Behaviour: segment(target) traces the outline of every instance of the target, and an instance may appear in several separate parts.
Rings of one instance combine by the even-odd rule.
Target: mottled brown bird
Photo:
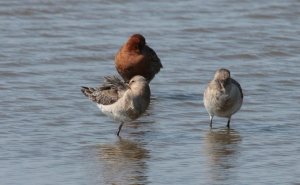
[[[127,83],[133,76],[139,75],[145,77],[149,83],[159,71],[163,67],[159,58],[153,49],[148,46],[144,37],[140,34],[133,34],[128,40],[120,49],[117,53],[115,57],[115,66],[118,72]]]

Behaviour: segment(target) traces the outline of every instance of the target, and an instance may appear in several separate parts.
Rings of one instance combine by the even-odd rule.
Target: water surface
[[[1,0],[0,5],[0,93],[1,100],[0,113],[0,174],[1,184],[9,185],[26,184],[208,184],[299,184],[300,168],[300,126],[299,122],[300,88],[299,62],[300,56],[300,0],[276,1],[239,1],[235,0],[211,1],[153,1],[143,2],[134,0],[92,1],[75,0],[71,1],[23,1],[17,0],[7,1]],[[97,86],[102,82],[103,76],[115,74],[113,61],[114,55],[128,36],[137,32],[141,33],[146,37],[148,44],[156,50],[164,66],[162,70],[151,83],[152,97],[151,104],[145,116],[134,122],[126,125],[121,132],[122,139],[115,136],[118,124],[101,114],[97,107],[80,93],[80,86]],[[213,130],[209,130],[209,118],[204,108],[202,99],[204,88],[219,67],[225,67],[231,70],[232,76],[241,83],[244,90],[245,98],[241,111],[232,117],[231,130],[226,129],[226,119],[214,118]]]

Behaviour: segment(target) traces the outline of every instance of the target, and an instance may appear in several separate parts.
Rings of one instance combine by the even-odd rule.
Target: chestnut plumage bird
[[[129,37],[128,41],[120,48],[115,57],[115,66],[118,72],[127,83],[133,76],[139,75],[145,77],[149,83],[159,71],[163,67],[159,58],[153,49],[148,46],[145,39],[143,35],[139,34],[134,34]]]

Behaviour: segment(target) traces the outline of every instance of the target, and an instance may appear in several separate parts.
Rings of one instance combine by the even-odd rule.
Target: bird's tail
[[[126,90],[127,88],[127,84],[119,78],[116,76],[107,76],[103,77],[105,78],[104,84],[99,88],[102,90],[111,89],[122,90]]]
[[[96,89],[88,87],[82,86],[81,90],[83,94],[93,101],[96,101],[96,98],[93,93],[97,90]]]
[[[124,83],[122,80],[115,76],[107,76],[102,86],[95,88],[88,87],[82,86],[81,90],[83,94],[89,98],[91,100],[99,104],[110,104],[116,101],[117,101],[118,98],[122,96],[124,92],[128,89],[128,84]]]

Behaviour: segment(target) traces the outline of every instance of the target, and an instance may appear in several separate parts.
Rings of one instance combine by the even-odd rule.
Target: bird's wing
[[[159,69],[164,67],[162,65],[160,59],[157,55],[155,51],[153,49],[146,45],[146,52],[144,53],[147,53],[147,57],[148,57],[153,61],[153,65],[154,69],[156,72],[157,73],[161,70]]]
[[[115,103],[118,99],[122,97],[124,93],[128,88],[128,85],[118,78],[119,77],[113,76],[107,76],[106,78],[105,76],[105,81],[102,86],[98,87],[99,88],[82,87],[81,92],[91,100],[99,104],[108,105]]]
[[[232,83],[237,86],[240,92],[241,96],[241,98],[243,98],[243,94],[242,89],[239,83],[235,80],[231,78]]]

